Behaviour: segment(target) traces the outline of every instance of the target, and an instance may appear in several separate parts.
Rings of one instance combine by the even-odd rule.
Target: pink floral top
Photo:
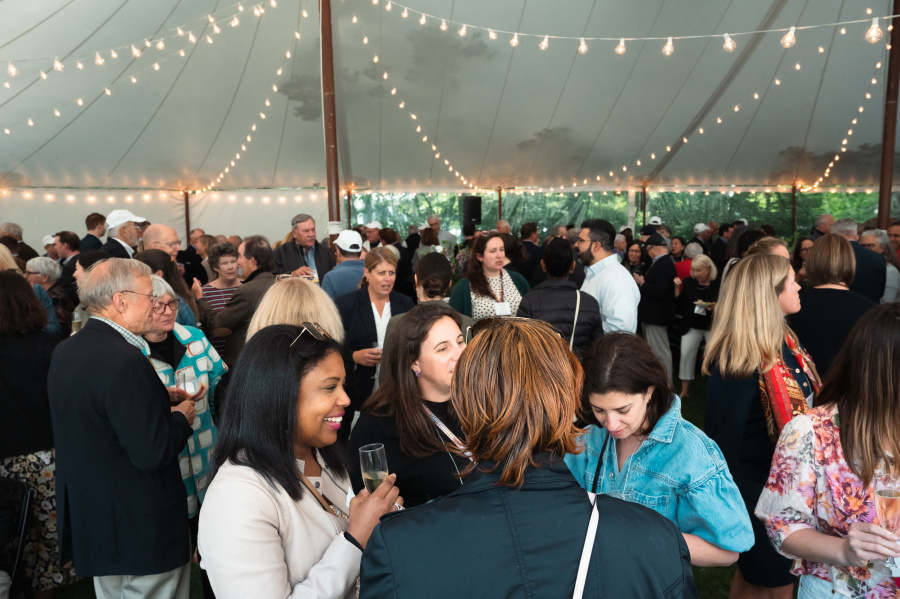
[[[870,523],[876,520],[873,489],[863,485],[861,480],[851,471],[845,460],[839,437],[839,417],[835,407],[820,407],[795,417],[783,428],[775,451],[769,478],[756,507],[755,514],[764,524],[775,548],[786,557],[795,558],[781,550],[782,543],[793,532],[803,529],[812,529],[831,536],[846,537],[851,523],[858,522]],[[836,596],[875,598],[900,598],[900,593],[883,561],[871,562],[864,568],[850,568],[795,559],[792,572],[797,575],[807,574],[832,582]],[[883,474],[883,466],[879,466],[875,475]]]

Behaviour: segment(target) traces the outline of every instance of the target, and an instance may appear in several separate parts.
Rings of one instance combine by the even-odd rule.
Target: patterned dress
[[[754,512],[764,523],[775,548],[786,557],[795,558],[782,550],[783,541],[796,530],[811,529],[832,536],[847,537],[851,523],[859,522],[871,523],[876,520],[873,487],[864,485],[847,465],[840,441],[839,416],[835,407],[826,406],[813,409],[792,419],[783,429],[776,448],[769,478]],[[883,561],[872,561],[864,568],[846,567],[795,559],[792,573],[799,575],[810,575],[833,583],[835,597],[900,598],[900,593]],[[875,471],[875,477],[885,473],[882,463]]]
[[[203,297],[214,311],[220,312],[238,287],[234,287],[219,289],[209,284],[202,286]],[[227,338],[211,336],[209,339],[212,345],[220,355],[224,355],[226,342]]]

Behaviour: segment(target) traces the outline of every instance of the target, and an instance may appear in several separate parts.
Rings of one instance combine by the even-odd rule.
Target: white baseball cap
[[[654,216],[649,219],[648,224],[655,225],[661,225],[662,223],[661,218],[658,216]]]
[[[360,235],[358,232],[351,230],[342,230],[335,241],[335,245],[341,249],[350,252],[361,252],[362,248],[362,240]]]
[[[42,246],[46,246],[55,243],[55,236],[53,235],[49,235],[49,234],[44,236],[42,242]]]
[[[379,229],[383,228],[381,223],[378,221],[372,221],[366,225],[365,224],[366,228],[373,229]]]
[[[694,226],[693,231],[696,234],[702,233],[708,230],[709,230],[709,228],[707,224],[703,223],[699,223]]]
[[[108,230],[122,225],[127,222],[132,222],[136,223],[145,222],[146,219],[135,215],[130,211],[122,209],[118,209],[111,212],[106,218],[106,226]]]

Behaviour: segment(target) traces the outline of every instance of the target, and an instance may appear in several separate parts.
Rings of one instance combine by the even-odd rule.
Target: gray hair
[[[17,224],[10,222],[0,224],[0,235],[8,235],[14,237],[21,237],[23,233],[21,226]]]
[[[429,221],[433,220],[437,220],[440,224],[441,220],[440,217],[435,214],[431,214],[427,216],[426,222],[430,224]]]
[[[565,236],[568,230],[566,225],[557,225],[552,228],[551,235],[554,236]]]
[[[153,287],[152,294],[158,298],[162,298],[165,294],[169,294],[173,299],[178,297],[169,284],[163,278],[156,275],[151,275],[152,289]]]
[[[882,249],[890,248],[890,241],[887,233],[885,230],[875,229],[864,230],[860,235],[860,239],[866,236],[871,236],[875,237],[876,243],[881,246]]]
[[[831,233],[839,235],[843,237],[855,237],[858,233],[858,224],[853,219],[839,219],[832,225]]]
[[[825,224],[829,219],[833,219],[833,216],[830,214],[821,214],[816,218],[815,225],[817,228],[820,226]]]
[[[614,240],[614,243],[618,243],[621,239],[623,241],[625,240],[625,236],[624,235],[620,233],[621,234],[617,234]]]
[[[702,254],[703,254],[703,248],[698,242],[692,242],[687,244],[684,251],[684,258],[692,259]]]
[[[62,269],[56,261],[48,257],[36,257],[27,261],[26,265],[26,269],[37,273],[40,275],[48,275],[50,284],[56,283],[62,273]]]
[[[106,233],[109,239],[113,238],[117,238],[122,227],[128,223],[122,223],[124,224],[111,228],[107,228]]]
[[[292,228],[299,224],[306,222],[310,220],[314,220],[313,216],[308,214],[302,213],[297,215],[292,218],[291,223]]]
[[[80,301],[89,313],[94,314],[107,307],[112,303],[115,294],[130,289],[137,278],[151,275],[150,267],[143,263],[132,259],[110,258],[97,263],[87,272],[78,287],[78,294]]]

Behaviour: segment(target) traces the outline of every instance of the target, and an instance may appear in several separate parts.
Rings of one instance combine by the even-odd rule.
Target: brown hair
[[[786,243],[779,238],[768,235],[759,239],[752,244],[746,253],[747,256],[761,253],[768,254],[772,254],[774,249],[775,248],[780,246],[790,251]]]
[[[464,350],[457,364],[452,384],[451,399],[466,437],[466,447],[474,461],[463,473],[469,473],[480,463],[493,460],[502,471],[498,484],[502,486],[520,486],[524,481],[525,470],[529,465],[538,466],[533,457],[540,452],[549,452],[558,460],[568,453],[578,453],[577,436],[583,432],[572,423],[582,391],[583,375],[581,365],[555,330],[546,322],[523,319],[492,319],[492,326],[485,327]]]
[[[439,238],[437,232],[429,228],[427,228],[423,230],[422,229],[420,242],[421,246],[432,246],[439,245]]]
[[[466,275],[469,281],[471,291],[478,295],[491,297],[492,293],[483,271],[483,261],[478,256],[484,254],[488,242],[493,239],[499,239],[503,241],[500,233],[491,233],[478,237],[470,254],[470,257],[467,264]]]
[[[390,341],[384,344],[393,350],[384,356],[382,367],[387,370],[387,376],[377,389],[364,404],[362,410],[378,416],[394,418],[402,451],[411,457],[422,458],[445,450],[445,446],[435,432],[432,424],[425,414],[416,376],[412,369],[412,363],[418,359],[423,345],[433,325],[442,318],[449,317],[461,328],[461,315],[442,302],[417,305],[399,319],[392,332]]]
[[[208,255],[213,246],[214,246],[218,243],[216,238],[211,235],[205,234],[197,237],[197,244],[203,247],[203,251]]]
[[[31,286],[20,274],[0,269],[0,338],[13,336],[41,330],[47,324],[47,317],[46,312]]]
[[[382,243],[388,245],[392,245],[400,242],[400,238],[398,232],[391,228],[383,228],[379,230],[379,237]]]
[[[808,283],[814,287],[827,284],[845,284],[849,287],[855,277],[856,261],[850,241],[839,235],[830,233],[818,238],[809,251],[805,265]]]
[[[645,393],[652,385],[654,389],[647,407],[645,433],[653,430],[659,420],[672,406],[674,399],[666,369],[655,355],[647,342],[631,333],[617,332],[607,334],[595,340],[584,360],[585,377],[581,416],[587,422],[598,425],[589,401],[590,394],[603,394],[611,392],[619,392],[632,395]]]
[[[105,224],[107,218],[103,215],[98,213],[91,213],[86,217],[85,222],[86,228],[89,230],[93,229],[102,224]]]
[[[388,262],[396,269],[398,262],[397,258],[391,250],[386,247],[380,246],[369,251],[366,256],[365,261],[365,268],[370,271],[374,270],[381,262]],[[364,275],[358,287],[365,288],[368,286],[368,278]]]
[[[816,405],[836,406],[840,417],[839,433],[846,464],[868,487],[879,463],[894,464],[892,472],[897,473],[896,456],[900,456],[900,361],[900,304],[888,303],[871,309],[862,316],[850,333],[831,368],[816,401]]]
[[[421,287],[426,297],[430,299],[440,299],[446,295],[450,287],[452,277],[451,266],[446,256],[440,252],[430,252],[419,259],[415,273],[417,286]]]

